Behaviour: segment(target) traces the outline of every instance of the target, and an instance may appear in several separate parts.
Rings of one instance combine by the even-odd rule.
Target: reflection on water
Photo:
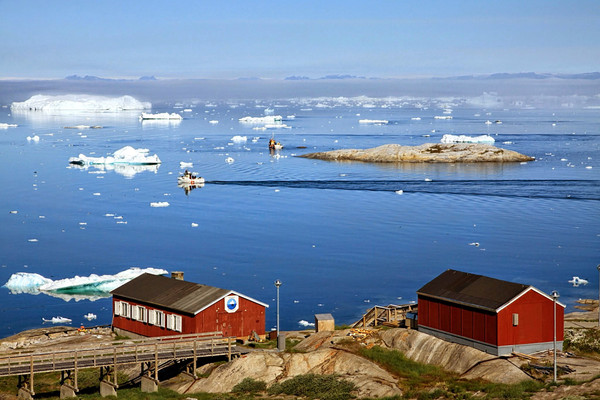
[[[194,189],[199,188],[201,188],[205,186],[205,183],[190,184],[188,183],[178,183],[178,187],[183,189],[186,196]]]
[[[60,128],[80,125],[91,126],[111,126],[134,122],[138,121],[140,111],[98,112],[76,112],[72,110],[66,110],[62,111],[58,110],[47,111],[41,110],[14,110],[11,113],[14,120],[20,125],[27,123],[36,128],[49,128],[47,127]]]

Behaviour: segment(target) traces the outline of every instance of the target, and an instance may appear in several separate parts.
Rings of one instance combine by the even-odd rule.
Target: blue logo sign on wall
[[[224,300],[225,304],[225,310],[230,313],[236,312],[239,308],[239,297],[235,295],[229,295],[231,296],[226,296]]]

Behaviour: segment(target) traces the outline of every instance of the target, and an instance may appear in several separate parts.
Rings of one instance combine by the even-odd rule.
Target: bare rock
[[[396,144],[389,144],[369,149],[347,149],[305,154],[299,157],[314,159],[337,161],[355,161],[389,163],[468,163],[491,162],[518,162],[533,161],[533,158],[514,151],[499,148],[488,144],[456,143],[427,143],[419,146],[404,146]]]
[[[466,378],[473,379],[480,378],[499,383],[516,383],[531,378],[516,366],[505,359],[488,354],[471,347],[449,342],[414,330],[398,329],[392,329],[381,332],[380,336],[386,346],[399,350],[412,360],[423,363],[437,365],[445,369],[459,374]]]
[[[221,393],[230,392],[236,384],[240,383],[245,378],[251,378],[264,381],[269,386],[275,383],[303,374],[337,374],[342,378],[352,382],[357,386],[357,397],[381,397],[398,395],[402,394],[395,377],[375,364],[359,356],[343,351],[335,349],[321,349],[307,353],[293,353],[255,352],[226,364],[217,367],[210,376],[199,380],[189,387],[181,388],[188,393],[200,392]]]

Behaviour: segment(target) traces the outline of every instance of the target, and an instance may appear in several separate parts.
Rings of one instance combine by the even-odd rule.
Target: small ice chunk
[[[28,242],[38,242],[38,239],[34,238],[30,239],[28,239]]]
[[[198,224],[197,223],[193,223],[192,221],[191,226],[194,227],[198,227]]]
[[[58,317],[53,317],[50,319],[46,319],[42,318],[43,322],[50,322],[54,324],[61,323],[70,323],[73,321],[70,319],[65,317],[57,316]]]
[[[16,214],[19,212],[16,210],[12,210],[8,213],[12,214]]]
[[[219,121],[217,120],[210,120],[209,123],[214,125],[219,123]]]
[[[229,164],[233,163],[235,161],[232,157],[228,157],[225,159],[225,163],[226,162]]]
[[[403,190],[399,190],[395,191],[396,194],[401,195],[403,194]]]
[[[193,167],[193,163],[191,162],[182,162],[184,161],[180,162],[180,167],[181,169],[186,168],[191,168]]]
[[[94,196],[101,196],[101,193],[97,192],[93,193]]]
[[[359,119],[359,124],[366,124],[379,125],[383,125],[388,124],[389,121],[387,120],[377,120],[365,119],[361,119],[360,121]]]
[[[27,136],[27,141],[30,142],[39,142],[40,139],[39,136],[35,135],[33,137]]]
[[[315,323],[312,323],[305,320],[302,320],[298,321],[298,323],[300,326],[307,327],[314,327],[315,325]]]
[[[83,317],[89,321],[97,319],[97,315],[92,313],[88,313],[83,316]]]
[[[425,178],[424,181],[426,182],[430,182],[433,180],[429,178]]]
[[[151,202],[150,205],[152,207],[168,207],[170,205],[169,202]]]
[[[419,117],[412,117],[411,120],[415,121],[419,121],[422,119]]]
[[[444,134],[441,140],[441,143],[494,143],[495,139],[488,135],[482,135],[473,137],[465,135],[458,135]]]
[[[471,246],[479,247],[480,245],[480,243],[478,242],[473,242],[468,244]]]
[[[245,136],[241,136],[237,135],[229,139],[234,143],[246,143],[247,141],[247,137]]]

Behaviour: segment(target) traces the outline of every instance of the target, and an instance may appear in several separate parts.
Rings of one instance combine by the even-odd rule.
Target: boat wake
[[[527,198],[568,199],[581,200],[600,200],[600,180],[426,180],[420,181],[408,180],[280,180],[258,180],[254,181],[206,181],[207,184],[222,185],[260,186],[271,187],[313,189],[374,191],[412,193],[449,194],[479,196],[495,196],[504,197]]]

